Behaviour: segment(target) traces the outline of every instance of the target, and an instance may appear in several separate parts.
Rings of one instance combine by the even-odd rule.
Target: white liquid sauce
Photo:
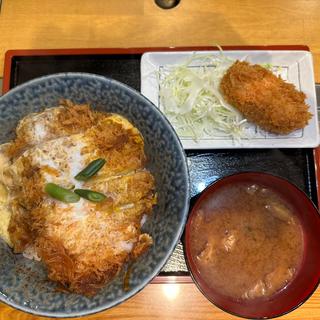
[[[35,121],[34,126],[34,139],[38,142],[39,142],[45,139],[47,132],[43,122],[41,121]]]
[[[23,256],[26,258],[33,260],[39,261],[41,260],[39,256],[38,256],[34,246],[32,245],[28,245],[23,252]]]
[[[43,152],[37,156],[34,160],[42,167],[47,166],[54,169],[58,171],[59,173],[58,181],[64,180],[63,182],[71,184],[75,186],[75,188],[82,188],[84,182],[73,179],[84,167],[83,161],[83,157],[81,155],[81,150],[85,145],[77,140],[77,144],[73,146],[68,149],[64,162],[69,164],[68,170],[62,170],[59,166],[59,162],[52,159],[52,155]],[[65,203],[58,201],[54,199],[50,199],[50,201],[54,201],[56,205],[60,208],[65,209],[70,208],[70,212],[71,216],[74,221],[84,221],[89,211],[88,207],[85,200],[82,197],[79,202],[73,203]],[[56,177],[44,171],[43,175],[47,183],[48,182],[55,182]]]
[[[78,174],[78,173],[84,169],[83,158],[81,154],[81,149],[85,146],[82,142],[77,142],[76,146],[75,146],[70,150],[70,154],[68,162],[69,162],[70,166],[70,178],[72,182],[75,186],[75,188],[81,188],[83,184],[84,183],[73,178]]]
[[[133,243],[128,241],[120,241],[119,244],[120,248],[125,251],[130,252],[132,251],[133,247]]]
[[[132,203],[128,203],[130,204],[126,204],[119,207],[119,210],[125,210],[130,209],[134,207],[134,204]]]
[[[71,204],[68,205],[72,207],[72,216],[75,221],[82,221],[86,218],[88,209],[87,210],[86,202],[87,201],[82,198],[80,198],[80,200],[78,202]]]
[[[144,214],[141,219],[140,224],[141,227],[144,225],[147,220],[147,216],[148,215]]]
[[[7,167],[9,164],[9,160],[7,156],[6,157],[4,153],[3,153],[1,149],[0,150],[0,181],[3,181],[3,174],[5,167]]]
[[[59,172],[59,180],[63,180],[67,183],[69,183],[75,186],[75,188],[81,188],[84,183],[73,178],[84,168],[84,160],[81,154],[81,150],[86,145],[81,142],[77,141],[76,145],[71,147],[63,153],[63,157],[58,155],[56,160],[53,160],[50,151],[37,150],[37,155],[33,160],[41,167],[48,167],[54,169]],[[54,182],[56,175],[47,172],[43,172],[43,175],[47,183],[48,182]],[[59,165],[60,162],[68,164],[68,170],[62,170]]]

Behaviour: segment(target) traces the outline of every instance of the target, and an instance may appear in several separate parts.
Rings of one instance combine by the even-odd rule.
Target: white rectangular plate
[[[287,135],[277,135],[265,132],[254,125],[250,124],[254,133],[250,138],[241,140],[241,142],[237,142],[227,136],[211,137],[200,139],[196,142],[190,137],[179,137],[185,149],[211,149],[234,148],[304,148],[315,147],[319,145],[319,131],[314,77],[312,56],[310,52],[306,51],[284,51],[280,50],[262,51],[258,50],[246,51],[229,51],[225,50],[225,55],[236,60],[245,60],[254,64],[272,64],[280,72],[275,71],[275,73],[280,74],[283,79],[294,84],[298,90],[303,91],[307,97],[306,102],[310,107],[309,111],[313,114],[312,118],[304,129],[298,130]],[[183,52],[150,52],[143,54],[141,61],[141,93],[154,103],[159,108],[163,111],[160,103],[159,94],[159,83],[157,74],[162,67],[181,63],[195,53],[207,55],[209,54],[216,55],[220,53],[216,51],[198,51],[200,52],[188,51]]]

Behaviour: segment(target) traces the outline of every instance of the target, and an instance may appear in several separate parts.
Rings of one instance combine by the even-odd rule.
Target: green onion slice
[[[59,200],[63,202],[70,203],[74,203],[79,201],[80,200],[80,196],[69,190],[59,186],[53,183],[47,183],[45,186],[45,192],[53,198]]]
[[[86,189],[75,189],[74,192],[81,197],[93,202],[100,202],[106,199],[106,197],[104,194],[94,191]]]
[[[103,167],[107,160],[100,158],[97,159],[88,164],[88,166],[86,167],[80,172],[75,176],[75,179],[81,181],[85,181],[92,177],[93,176]]]

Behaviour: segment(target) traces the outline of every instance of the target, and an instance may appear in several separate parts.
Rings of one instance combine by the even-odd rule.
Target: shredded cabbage
[[[216,137],[231,138],[238,141],[242,138],[246,138],[245,127],[246,119],[235,109],[224,100],[219,91],[219,86],[221,79],[226,71],[235,61],[227,57],[222,52],[218,55],[193,54],[189,59],[178,65],[168,65],[160,68],[159,73],[159,86],[160,108],[166,115],[181,138],[191,138],[196,141],[202,138],[209,138]]]

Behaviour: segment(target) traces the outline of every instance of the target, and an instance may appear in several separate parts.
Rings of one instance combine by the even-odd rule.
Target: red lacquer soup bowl
[[[320,279],[320,218],[318,210],[313,203],[302,190],[285,179],[269,174],[257,172],[246,172],[228,176],[217,181],[212,184],[205,189],[195,203],[190,213],[186,227],[185,234],[185,252],[187,263],[193,279],[200,290],[206,297],[210,301],[215,305],[223,310],[232,314],[246,318],[257,319],[278,317],[291,311],[303,304],[310,297],[317,287]],[[201,208],[203,203],[214,198],[218,191],[222,188],[227,188],[239,183],[245,183],[261,185],[271,190],[291,205],[293,214],[297,217],[302,229],[303,239],[303,254],[301,262],[292,280],[283,289],[276,292],[268,297],[247,299],[237,299],[224,295],[221,291],[206,282],[197,266],[196,257],[192,255],[191,244],[192,222],[199,208]],[[230,201],[234,201],[231,196]]]

